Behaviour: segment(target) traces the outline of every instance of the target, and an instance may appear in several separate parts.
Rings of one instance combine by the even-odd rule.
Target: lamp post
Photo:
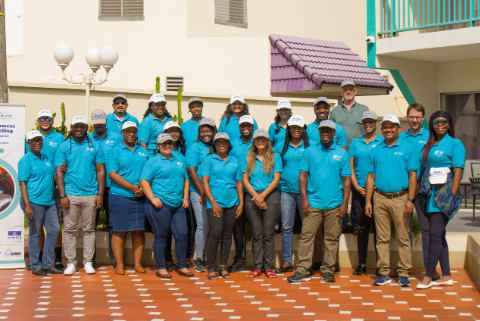
[[[68,78],[66,77],[65,70],[74,57],[73,49],[68,44],[61,44],[56,47],[54,51],[54,57],[61,69],[63,74],[63,79],[72,84],[86,84],[86,119],[89,120],[89,109],[90,89],[97,85],[100,85],[106,82],[110,71],[118,60],[119,56],[118,51],[112,46],[105,46],[100,49],[98,48],[92,48],[88,50],[85,56],[86,60],[92,71],[92,73],[87,75],[81,73],[82,80],[78,81],[74,81],[72,77]],[[106,72],[105,78],[103,79],[96,80],[96,73],[102,65]]]

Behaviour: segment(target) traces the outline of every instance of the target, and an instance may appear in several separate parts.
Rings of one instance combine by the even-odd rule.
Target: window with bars
[[[237,27],[246,28],[248,27],[247,18],[247,0],[215,0],[215,23],[220,24],[229,25]]]
[[[144,0],[99,0],[99,20],[112,21],[135,21],[144,20]]]
[[[178,91],[178,88],[181,87],[184,91],[184,78],[180,76],[167,76],[166,79],[166,87],[167,91]]]

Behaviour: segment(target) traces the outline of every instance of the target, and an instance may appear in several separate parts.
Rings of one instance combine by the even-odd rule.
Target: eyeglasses
[[[166,106],[166,102],[155,102],[157,103],[153,103],[153,106],[158,108],[159,107],[164,107]]]
[[[408,116],[408,119],[415,120],[420,120],[424,118],[423,116],[417,117]]]
[[[173,146],[173,141],[169,141],[159,144],[161,147]]]
[[[252,124],[246,123],[247,124],[243,123],[240,125],[240,128],[251,128],[252,126]]]
[[[435,120],[432,122],[434,126],[438,126],[440,124],[444,126],[448,124],[448,121],[444,119],[440,120]]]
[[[38,121],[42,123],[46,121],[47,122],[49,122],[53,119],[51,117],[47,117],[45,118],[38,118]]]
[[[362,124],[364,125],[369,124],[374,124],[375,122],[375,120],[369,119],[364,119],[366,120],[362,120]]]
[[[31,140],[27,141],[31,143],[29,144],[36,145],[43,143],[43,139],[39,140]]]
[[[120,105],[118,104],[126,105],[127,103],[127,101],[125,100],[118,100],[113,103],[116,105]]]

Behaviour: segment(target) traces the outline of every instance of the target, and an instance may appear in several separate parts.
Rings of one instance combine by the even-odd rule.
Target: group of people
[[[29,222],[29,250],[32,273],[37,275],[58,274],[72,275],[76,270],[76,239],[79,219],[83,229],[83,262],[86,274],[94,274],[95,232],[100,210],[104,208],[109,234],[109,256],[117,274],[125,274],[124,251],[127,234],[131,232],[135,272],[146,273],[141,261],[145,243],[145,229],[154,233],[153,251],[157,265],[156,276],[171,279],[173,270],[186,277],[206,271],[209,279],[230,278],[230,273],[246,270],[245,222],[251,222],[254,267],[246,277],[255,278],[265,272],[266,278],[275,278],[277,273],[293,272],[292,241],[295,215],[298,210],[302,225],[295,273],[287,278],[289,282],[309,281],[314,269],[320,268],[324,282],[335,282],[334,273],[339,272],[338,255],[340,234],[346,229],[348,204],[351,195],[351,218],[354,234],[358,235],[359,264],[352,274],[365,274],[369,233],[372,228],[376,240],[377,278],[374,285],[388,284],[396,272],[401,286],[410,286],[413,211],[415,207],[422,232],[422,244],[426,275],[417,288],[428,288],[434,285],[452,285],[445,228],[458,210],[461,202],[459,187],[465,161],[465,149],[460,140],[454,138],[454,126],[448,113],[439,110],[430,116],[428,130],[422,127],[426,109],[416,102],[408,107],[407,113],[410,129],[402,133],[399,118],[388,114],[380,122],[375,112],[355,101],[356,89],[353,80],[344,80],[340,89],[343,100],[332,111],[329,99],[321,96],[314,101],[315,120],[307,126],[302,116],[292,114],[292,106],[288,99],[278,100],[276,117],[268,130],[258,128],[242,95],[232,96],[218,127],[214,119],[203,117],[203,101],[192,97],[188,105],[192,118],[180,125],[172,120],[163,94],[152,94],[142,122],[127,113],[128,99],[121,93],[113,98],[113,113],[107,115],[102,109],[92,111],[91,122],[95,130],[88,135],[88,121],[82,116],[74,116],[67,139],[52,130],[54,120],[49,110],[41,110],[38,115],[39,130],[27,133],[27,152],[19,163],[19,179],[22,196],[21,205]],[[274,270],[274,232],[278,220],[281,226],[283,266]],[[395,227],[399,250],[398,269],[390,271],[390,242],[392,220]],[[62,246],[59,220],[63,211],[64,252],[68,261],[65,270],[61,261]],[[233,237],[235,245],[234,263],[227,267]],[[172,236],[175,240],[176,266],[172,257]],[[442,277],[435,271],[438,261],[442,268]],[[382,137],[377,134],[377,126],[381,126]]]

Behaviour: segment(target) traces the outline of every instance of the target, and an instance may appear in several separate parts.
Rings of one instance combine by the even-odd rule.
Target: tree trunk
[[[6,45],[5,22],[5,0],[0,0],[0,103],[8,103],[8,93],[7,70],[7,64]]]

